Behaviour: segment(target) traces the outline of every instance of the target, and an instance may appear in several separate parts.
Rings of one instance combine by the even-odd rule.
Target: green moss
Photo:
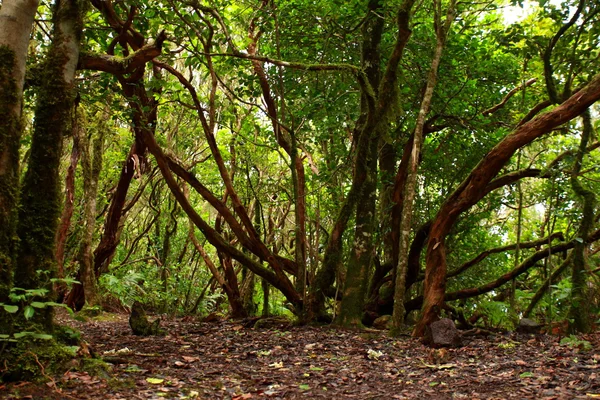
[[[69,59],[69,54],[65,44],[71,38],[65,38],[59,29],[55,29],[52,43],[45,58],[43,71],[40,77],[41,85],[38,89],[34,127],[28,167],[23,180],[17,232],[20,242],[19,253],[14,277],[16,286],[27,289],[36,288],[47,288],[49,294],[40,300],[45,301],[52,299],[52,286],[49,279],[55,277],[54,240],[60,214],[61,202],[61,183],[59,177],[59,170],[63,139],[70,131],[75,95],[74,84],[64,81],[64,68]],[[66,6],[54,10],[55,28],[59,28],[63,19],[74,19],[81,29],[79,1],[74,7]],[[35,322],[42,324],[48,331],[52,326],[52,309],[48,307],[42,312],[34,314]]]
[[[81,341],[81,332],[76,329],[66,326],[56,326],[54,331],[54,335],[59,343],[63,343],[64,344],[73,346],[78,345]]]
[[[15,109],[19,109],[20,96],[17,90],[17,84],[13,77],[14,70],[16,66],[15,54],[9,47],[0,45],[0,160],[7,160],[2,162],[5,166],[0,166],[0,302],[6,302],[12,285],[12,275],[15,245],[16,213],[16,207],[18,196],[19,147],[21,131],[20,115],[15,114]],[[6,314],[0,311],[0,333],[9,326]]]
[[[107,386],[114,391],[118,392],[118,391],[126,389],[134,389],[136,388],[136,384],[134,379],[132,378],[120,379],[116,378],[112,378],[107,381]]]
[[[95,321],[120,321],[122,317],[118,314],[110,313],[106,312],[102,312],[102,313],[92,318]]]
[[[85,317],[89,317],[93,318],[100,317],[102,314],[102,309],[98,306],[91,306],[93,307],[88,306],[84,306],[84,308],[80,311],[79,311],[78,315],[81,315]]]
[[[87,372],[91,376],[93,376],[106,379],[110,378],[110,374],[112,371],[112,365],[107,363],[100,359],[94,358],[85,358],[81,360],[79,370],[83,372]]]
[[[129,323],[132,330],[135,335],[145,336],[156,335],[162,336],[167,333],[159,327],[160,322],[160,318],[157,319],[151,323],[150,323],[143,307],[138,301],[135,301],[132,306],[131,314],[129,319]]]
[[[55,375],[64,373],[69,367],[69,362],[73,357],[72,349],[59,343],[54,340],[21,340],[14,346],[7,350],[5,356],[5,368],[0,376],[0,380],[5,382],[16,381],[46,381],[50,377]]]

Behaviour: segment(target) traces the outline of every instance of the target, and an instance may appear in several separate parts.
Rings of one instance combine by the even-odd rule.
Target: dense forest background
[[[592,0],[543,1],[514,4],[505,1],[323,0],[158,1],[2,0],[0,11],[0,296],[0,338],[11,341],[23,332],[40,337],[52,331],[52,309],[63,303],[76,310],[100,308],[122,310],[137,300],[158,312],[178,315],[220,313],[233,317],[292,315],[301,322],[333,322],[346,327],[370,325],[380,316],[391,315],[392,333],[402,332],[407,323],[418,337],[433,320],[448,315],[467,326],[475,323],[491,328],[512,328],[523,316],[547,323],[564,322],[572,332],[589,332],[597,322],[600,305],[600,229],[596,195],[600,188],[598,125],[600,5]]]

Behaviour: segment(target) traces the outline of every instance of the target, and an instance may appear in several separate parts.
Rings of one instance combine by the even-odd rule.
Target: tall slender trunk
[[[21,120],[21,112],[23,100],[23,91],[28,44],[36,11],[38,6],[39,0],[4,0],[0,9],[0,169],[0,302],[8,301],[8,295],[12,286],[15,258],[18,191],[19,185],[19,150],[22,127]],[[0,327],[5,325],[1,318],[4,313],[0,313]]]
[[[71,152],[70,161],[65,180],[65,198],[58,230],[56,236],[56,249],[57,271],[57,278],[65,278],[64,272],[65,248],[74,208],[75,192],[75,173],[80,155],[80,147],[77,130],[81,128],[79,121],[76,120],[73,129],[73,143]]]
[[[99,176],[102,169],[102,159],[104,144],[104,137],[107,127],[103,122],[105,116],[101,116],[102,121],[97,121],[98,131],[91,134],[89,140],[85,132],[80,139],[82,146],[82,161],[84,196],[84,226],[79,253],[80,269],[81,273],[79,279],[83,287],[85,302],[88,306],[92,306],[97,305],[99,301],[97,289],[97,280],[94,270],[92,248],[93,236],[95,229],[97,197]]]
[[[404,197],[402,207],[399,249],[394,296],[394,307],[392,319],[392,334],[398,334],[404,323],[405,312],[404,301],[406,289],[406,277],[408,269],[410,238],[412,223],[412,211],[416,195],[417,173],[426,120],[430,109],[434,91],[437,82],[438,70],[447,38],[454,16],[455,0],[451,1],[448,7],[445,20],[442,24],[441,7],[441,1],[434,1],[435,15],[435,23],[437,40],[424,94],[416,123],[408,166],[408,172],[404,192]]]
[[[381,132],[380,118],[384,118],[385,114],[379,114],[374,104],[375,99],[378,93],[381,76],[381,51],[380,47],[385,21],[379,14],[382,4],[376,0],[369,0],[368,5],[368,15],[362,31],[361,63],[365,69],[365,73],[369,84],[374,90],[373,94],[363,93],[361,97],[361,107],[365,122],[356,141],[356,154],[352,186],[356,193],[356,223],[353,248],[351,252],[342,293],[342,301],[337,321],[340,325],[350,327],[358,327],[362,325],[361,319],[373,253],[373,224],[375,216],[375,210],[377,171],[377,150]],[[392,87],[383,89],[393,91]]]
[[[63,138],[69,132],[75,98],[75,75],[79,54],[79,43],[82,26],[82,2],[75,0],[57,0],[53,11],[54,27],[53,41],[46,56],[35,112],[35,122],[28,166],[23,182],[18,226],[17,230],[20,241],[18,256],[18,264],[15,274],[15,284],[22,288],[29,289],[45,287],[50,293],[43,297],[47,299],[52,298],[52,286],[49,280],[56,275],[55,246],[55,238],[60,212],[60,193],[59,170]],[[50,331],[52,326],[52,310],[48,306],[44,311],[37,313],[35,320]]]
[[[513,267],[516,268],[520,264],[521,242],[523,207],[523,194],[521,186],[521,182],[520,180],[516,182],[517,196],[517,212],[516,235],[516,243]],[[516,278],[511,283],[511,287],[509,300],[512,314],[516,315]],[[520,150],[517,156],[517,170],[520,169],[522,153]]]
[[[579,181],[578,176],[581,170],[587,145],[593,130],[590,110],[588,109],[582,114],[583,126],[581,140],[579,150],[577,154],[571,174],[571,186],[576,195],[580,198],[582,205],[582,215],[581,222],[572,257],[572,274],[571,279],[572,283],[571,302],[569,313],[569,330],[573,333],[589,333],[592,328],[592,323],[590,313],[590,305],[588,293],[587,278],[587,270],[586,272],[587,261],[585,252],[588,245],[587,241],[594,224],[594,217],[596,201],[596,196],[593,191],[583,186]]]

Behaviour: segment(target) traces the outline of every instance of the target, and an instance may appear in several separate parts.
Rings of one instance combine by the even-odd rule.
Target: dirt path
[[[44,399],[250,399],[261,398],[284,399],[309,398],[338,399],[345,398],[372,399],[589,399],[600,396],[600,334],[585,336],[593,350],[584,351],[572,346],[560,345],[556,336],[511,335],[469,339],[461,349],[432,350],[411,339],[392,340],[381,333],[360,333],[321,328],[248,329],[237,323],[202,323],[177,320],[161,324],[171,333],[165,337],[140,338],[132,335],[125,316],[119,316],[113,321],[78,323],[85,339],[97,353],[113,363],[111,376],[91,377],[85,373],[69,372],[56,379],[57,388],[23,383],[0,387],[0,397]]]

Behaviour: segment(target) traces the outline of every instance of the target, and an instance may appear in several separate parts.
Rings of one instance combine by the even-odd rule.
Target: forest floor
[[[182,319],[164,321],[160,324],[169,332],[165,337],[138,337],[131,334],[126,315],[111,314],[111,318],[69,323],[82,331],[83,338],[98,355],[111,362],[112,369],[110,373],[95,377],[81,372],[69,371],[44,385],[23,382],[0,386],[0,398],[17,399],[254,399],[262,398],[279,399],[313,398],[334,399],[579,399],[600,398],[600,333],[579,337],[573,345],[560,344],[558,337],[544,335],[506,334],[466,337],[462,348],[435,351],[410,338],[391,339],[383,332],[356,332],[324,328],[283,326],[269,329],[247,328],[236,322],[203,323]]]

